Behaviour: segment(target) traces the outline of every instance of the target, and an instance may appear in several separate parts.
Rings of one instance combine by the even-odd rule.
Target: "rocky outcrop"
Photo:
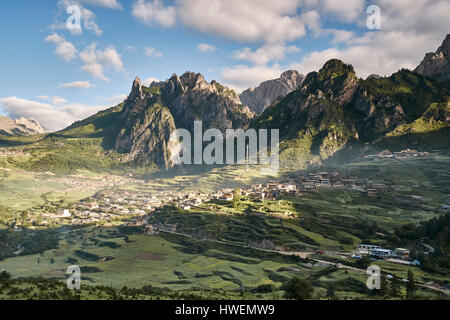
[[[13,120],[7,117],[0,116],[0,135],[11,136],[24,136],[37,134],[41,134],[46,132],[45,128],[39,123],[36,120],[32,119],[18,118],[20,119]]]
[[[446,102],[448,103],[435,104],[431,105],[426,111],[422,117],[426,120],[432,120],[444,123],[448,125],[450,124],[450,102]]]
[[[228,128],[242,128],[246,127],[254,115],[248,107],[244,106],[236,93],[232,90],[214,81],[210,83],[206,82],[203,76],[199,73],[186,72],[179,78],[175,73],[161,88],[166,105],[174,115],[177,127],[191,130],[195,120],[202,120],[205,129],[216,128],[222,131]]]
[[[242,104],[237,94],[233,91],[215,81],[208,83],[200,73],[187,72],[180,77],[175,74],[165,82],[153,83],[148,87],[142,86],[139,77],[134,81],[130,95],[125,102],[120,116],[120,120],[116,127],[115,150],[124,154],[123,160],[141,163],[153,163],[168,168],[172,167],[172,154],[178,146],[169,139],[176,128],[186,129],[193,132],[194,121],[198,120],[203,122],[204,130],[215,128],[223,132],[229,128],[246,128],[254,115],[248,108]]]
[[[250,108],[251,111],[259,115],[278,98],[285,96],[298,88],[303,81],[305,77],[297,71],[293,70],[289,70],[281,74],[280,78],[266,81],[260,84],[258,87],[245,90],[240,96],[241,101]]]
[[[128,98],[125,102],[117,129],[117,136],[115,142],[115,149],[120,153],[124,154],[123,161],[128,162],[132,161],[143,164],[150,163],[154,163],[159,166],[168,168],[172,166],[170,158],[170,152],[172,148],[169,142],[172,132],[176,129],[175,122],[171,113],[163,104],[160,95],[154,94],[150,92],[146,94],[143,93],[143,88],[138,77],[133,84],[132,90]]]
[[[425,57],[418,67],[414,71],[420,74],[443,82],[450,81],[450,34],[448,34],[442,44],[435,53],[426,53]]]

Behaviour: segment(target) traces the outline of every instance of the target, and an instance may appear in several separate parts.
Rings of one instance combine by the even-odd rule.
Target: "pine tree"
[[[408,281],[406,289],[406,296],[409,300],[410,299],[414,296],[417,289],[415,283],[414,279],[414,275],[412,271],[410,270],[408,270]]]
[[[394,274],[392,279],[391,282],[390,291],[390,295],[393,297],[399,297],[400,295],[400,281],[398,277]]]
[[[378,295],[382,297],[388,297],[389,295],[389,288],[386,276],[384,273],[382,273],[380,279],[380,289],[376,291],[378,291]]]
[[[334,299],[335,297],[335,286],[334,282],[330,282],[328,285],[327,290],[327,297],[331,299]]]

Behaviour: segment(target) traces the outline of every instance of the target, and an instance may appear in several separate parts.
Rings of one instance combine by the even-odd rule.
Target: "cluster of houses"
[[[376,182],[366,179],[359,179],[355,176],[349,176],[341,174],[338,172],[319,172],[301,176],[297,176],[281,181],[271,180],[264,184],[257,184],[250,187],[241,189],[242,196],[251,196],[256,200],[260,201],[269,200],[275,200],[285,196],[300,197],[305,193],[315,193],[320,188],[348,189],[362,192],[371,197],[378,197],[383,195],[388,189],[384,183],[380,182]],[[215,199],[223,201],[233,201],[233,194],[231,189],[223,189],[217,194],[212,195]]]
[[[143,230],[143,233],[149,235],[155,235],[159,234],[160,231],[172,232],[176,232],[177,228],[177,224],[164,224],[158,223],[156,224],[146,224]]]
[[[407,149],[399,152],[392,152],[388,150],[385,150],[375,155],[368,155],[364,157],[366,158],[397,158],[401,159],[410,158],[420,157],[429,155],[429,153],[416,151],[416,150]]]
[[[54,223],[62,222],[74,225],[86,225],[104,223],[127,220],[126,225],[142,225],[146,224],[146,218],[157,208],[167,205],[173,205],[183,209],[188,210],[205,202],[212,198],[212,194],[197,192],[154,192],[130,191],[114,188],[109,188],[97,193],[92,197],[82,200],[77,203],[73,204],[68,208],[60,209],[55,213],[41,213],[42,220],[39,225],[45,226]]]
[[[99,192],[94,196],[80,201],[54,214],[48,213],[41,214],[43,219],[39,224],[44,225],[61,222],[77,225],[102,224],[128,220],[135,224],[145,225],[145,217],[152,213],[155,209],[167,205],[172,205],[185,210],[189,210],[211,200],[228,202],[233,200],[233,189],[223,189],[213,193],[203,192],[165,192],[129,191],[111,187]],[[240,189],[242,195],[251,197],[256,201],[275,200],[287,197],[300,197],[304,194],[317,192],[318,188],[348,189],[362,192],[369,196],[376,197],[381,196],[387,189],[385,184],[340,173],[323,171],[310,173],[306,175],[297,175],[281,180],[270,180],[264,184],[258,184]],[[103,177],[99,183],[111,184],[119,186],[127,182],[130,178],[122,178],[116,181],[111,177]],[[76,177],[71,177],[73,183],[76,184]]]
[[[383,260],[396,263],[414,265],[418,265],[421,263],[417,260],[412,260],[410,256],[410,250],[403,248],[389,249],[383,248],[377,245],[367,244],[359,244],[351,257],[356,258],[360,258],[366,256],[373,260]]]

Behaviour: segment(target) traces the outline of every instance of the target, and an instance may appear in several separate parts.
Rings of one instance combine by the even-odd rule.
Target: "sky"
[[[295,69],[304,74],[319,70],[328,59],[337,58],[353,65],[358,76],[364,78],[371,74],[387,76],[402,68],[414,69],[428,52],[434,52],[450,30],[450,0],[276,0],[51,0],[1,0],[0,8],[0,116],[34,118],[51,131],[55,131],[123,101],[130,91],[133,79],[137,76],[147,85],[156,80],[164,81],[175,73],[180,75],[187,71],[203,73],[207,81],[216,80],[240,92],[263,81],[276,78],[285,70]]]

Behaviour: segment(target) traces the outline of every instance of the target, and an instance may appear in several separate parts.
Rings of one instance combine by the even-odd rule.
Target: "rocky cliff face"
[[[165,83],[161,87],[161,91],[167,106],[175,117],[177,127],[191,130],[195,120],[202,120],[205,129],[212,128],[216,128],[222,131],[228,128],[242,128],[246,127],[254,115],[247,107],[243,105],[237,94],[233,91],[215,81],[207,83],[202,75],[198,73],[187,72],[180,77],[174,75]]]
[[[442,44],[435,53],[426,53],[425,57],[418,67],[414,71],[420,74],[443,82],[450,81],[450,34],[448,34]]]
[[[303,81],[305,77],[297,71],[293,70],[289,70],[281,74],[280,78],[266,81],[260,84],[258,87],[245,90],[240,96],[241,101],[250,108],[251,111],[259,115],[278,98],[285,96],[298,88]]]
[[[176,149],[176,145],[170,141],[171,133],[178,128],[187,129],[192,132],[194,121],[198,120],[203,122],[204,131],[210,128],[217,128],[223,132],[228,128],[246,128],[254,115],[247,107],[243,105],[235,92],[221,85],[215,81],[208,83],[200,73],[187,72],[180,77],[175,74],[165,82],[154,83],[149,87],[143,86],[138,78],[134,81],[131,93],[125,102],[120,116],[120,120],[116,127],[117,136],[115,142],[115,149],[119,152],[124,154],[124,161],[136,161],[140,163],[153,162],[161,166],[168,168],[173,166],[172,159],[172,154]]]
[[[164,106],[160,95],[150,91],[144,94],[140,80],[138,78],[134,81],[131,93],[125,102],[117,129],[117,137],[115,141],[115,148],[118,152],[126,154],[123,159],[125,162],[134,161],[138,163],[154,163],[165,168],[171,167],[170,152],[173,147],[169,143],[172,132],[176,129],[174,119],[170,111]]]
[[[28,119],[22,118],[14,120],[6,117],[0,116],[0,135],[13,136],[22,136],[38,134],[44,133],[46,132],[45,128],[34,119]]]

